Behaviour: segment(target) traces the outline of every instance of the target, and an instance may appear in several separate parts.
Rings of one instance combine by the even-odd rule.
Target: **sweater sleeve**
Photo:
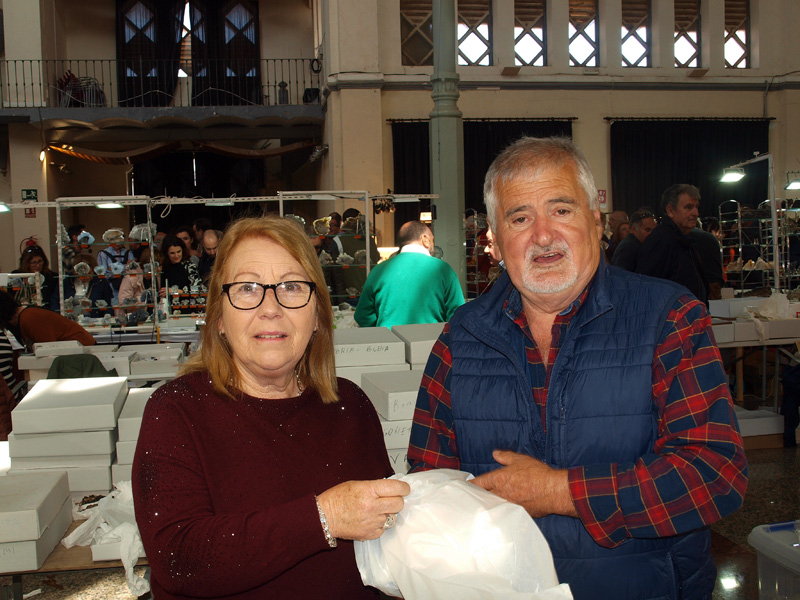
[[[375,282],[378,277],[378,273],[373,271],[367,279],[360,295],[358,301],[354,315],[354,318],[360,327],[373,327],[377,325],[377,308],[375,298],[375,291],[374,286]]]

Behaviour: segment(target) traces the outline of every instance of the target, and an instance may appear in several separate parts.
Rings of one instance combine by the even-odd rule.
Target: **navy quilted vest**
[[[651,453],[657,437],[657,410],[652,401],[652,361],[665,318],[677,298],[687,290],[668,281],[647,278],[601,264],[585,303],[571,321],[551,374],[546,411],[547,432],[532,397],[522,332],[511,320],[521,309],[519,294],[513,293],[504,314],[500,309],[511,288],[505,273],[489,293],[459,309],[450,322],[452,359],[451,384],[456,441],[462,469],[476,475],[498,467],[491,455],[493,449],[508,449],[528,454],[559,468],[583,465],[631,464],[639,457]],[[536,520],[551,547],[560,581],[570,583],[575,599],[681,599],[711,597],[716,571],[710,553],[710,536],[707,528],[671,538],[629,539],[613,549],[601,547],[591,538],[578,519],[554,515]]]

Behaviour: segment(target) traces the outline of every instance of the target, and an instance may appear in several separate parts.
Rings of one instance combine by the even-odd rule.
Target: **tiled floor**
[[[749,485],[743,508],[714,526],[712,533],[712,548],[718,569],[718,580],[713,596],[714,600],[758,600],[758,583],[756,555],[747,542],[747,537],[754,527],[761,524],[800,520],[800,450],[794,449],[748,450],[749,470]],[[78,599],[85,600],[133,600],[134,596],[129,593],[121,568],[101,571],[25,576],[24,593],[40,588],[43,593],[36,599],[49,600]],[[0,577],[0,587],[11,584],[10,577]]]
[[[797,448],[785,449],[752,450],[747,452],[749,468],[749,484],[744,504],[741,509],[712,527],[712,549],[718,569],[718,578],[713,598],[719,600],[758,600],[758,578],[756,554],[747,542],[747,537],[756,525],[800,520],[800,452]]]

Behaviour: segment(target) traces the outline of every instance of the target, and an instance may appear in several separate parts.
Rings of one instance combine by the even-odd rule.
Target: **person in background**
[[[392,526],[410,488],[405,482],[383,478],[392,474],[378,416],[366,395],[353,383],[335,376],[333,337],[333,313],[319,262],[306,234],[295,220],[271,216],[239,220],[226,231],[210,281],[207,311],[200,349],[185,362],[180,376],[157,389],[147,403],[131,472],[136,518],[152,572],[152,591],[159,600],[193,597],[237,599],[284,598],[379,598],[377,591],[363,586],[357,567],[352,540],[376,539]]]
[[[702,229],[698,225],[689,232],[689,237],[694,244],[701,266],[703,278],[707,286],[708,300],[716,300],[721,299],[721,288],[725,281],[722,258],[722,249],[719,238],[713,233],[705,229],[705,222]],[[715,227],[719,231],[718,220]]]
[[[88,243],[83,243],[77,238],[86,231],[84,224],[75,224],[66,229],[67,235],[62,250],[62,272],[67,273],[71,272],[74,257],[79,253],[91,253],[91,248]]]
[[[343,269],[336,264],[336,260],[343,252],[342,240],[340,236],[341,232],[342,216],[337,212],[331,212],[328,224],[329,230],[323,241],[323,248],[331,257],[334,264],[325,270],[326,280],[330,288],[332,302],[335,304],[342,302],[346,296],[346,287]]]
[[[453,468],[476,474],[473,483],[527,509],[550,546],[560,582],[568,583],[576,600],[647,598],[695,600],[711,598],[716,572],[711,554],[709,525],[741,507],[747,483],[747,466],[723,364],[711,333],[711,321],[704,305],[673,282],[639,276],[607,265],[601,258],[598,195],[587,161],[569,138],[522,138],[500,153],[487,172],[484,190],[488,218],[507,269],[489,292],[458,309],[436,342],[425,369],[413,419],[408,457],[412,469]]]
[[[182,241],[177,236],[166,236],[162,241],[160,250],[162,270],[159,291],[159,298],[167,298],[167,292],[176,286],[184,294],[198,290],[202,282],[195,264],[189,259],[188,250]],[[179,309],[174,303],[172,309],[184,313],[192,312],[191,308],[184,307]]]
[[[194,237],[194,231],[189,225],[182,225],[176,229],[175,236],[179,238],[183,242],[187,249],[191,261],[197,265],[199,262],[200,252],[198,248],[199,244]]]
[[[623,225],[629,223],[629,219],[628,215],[625,211],[619,210],[611,212],[607,220],[610,233],[608,240],[608,246],[605,251],[607,261],[610,262],[617,247],[624,237],[624,236],[620,230]]]
[[[110,245],[97,253],[97,264],[106,268],[110,274],[112,263],[119,263],[123,265],[133,259],[133,253],[124,246],[125,242],[125,236],[122,229],[113,228],[106,231],[103,235],[103,240]]]
[[[11,273],[38,273],[42,274],[41,289],[41,297],[38,303],[35,297],[35,287],[26,284],[20,287],[16,297],[20,304],[38,304],[46,308],[50,307],[52,296],[58,289],[58,275],[49,268],[49,262],[43,249],[37,245],[26,246],[22,252],[19,262],[19,268]]]
[[[74,259],[73,269],[63,279],[64,299],[70,313],[82,312],[92,318],[100,318],[111,311],[115,292],[108,276],[100,276],[95,273],[96,262],[94,256],[90,254],[78,254]],[[54,293],[51,300],[51,309],[60,313],[61,308],[59,295]],[[121,284],[122,277],[117,278]]]
[[[213,229],[214,225],[210,219],[203,217],[194,220],[192,224],[193,240],[192,248],[196,253],[199,258],[199,256],[201,251],[202,239],[204,231],[211,229]]]
[[[643,243],[639,253],[636,272],[654,277],[669,280],[684,286],[696,297],[707,304],[708,294],[707,283],[704,278],[702,264],[694,243],[689,235],[697,224],[700,193],[697,187],[689,184],[676,184],[669,187],[662,193],[661,208],[666,216]]]
[[[140,255],[141,263],[135,261],[128,264],[118,294],[118,306],[115,312],[116,315],[122,315],[143,309],[153,312],[152,300],[149,304],[143,299],[145,290],[152,289],[152,272],[145,274],[144,265],[150,265],[151,251],[150,247],[146,247]]]
[[[618,245],[611,260],[611,264],[624,269],[630,272],[635,272],[637,264],[639,251],[643,242],[655,228],[657,224],[653,214],[647,209],[635,211],[631,216],[630,234]]]
[[[458,277],[449,264],[430,255],[434,247],[434,235],[425,223],[415,220],[404,223],[400,228],[396,240],[400,248],[399,253],[372,268],[359,298],[354,315],[355,321],[362,327],[389,327],[396,325],[427,323],[442,323],[448,321],[455,310],[464,303],[464,296]]]
[[[91,334],[77,323],[50,310],[33,306],[25,307],[21,306],[6,292],[0,290],[0,328],[10,330],[20,344],[25,346],[30,350],[35,343],[76,340],[85,346],[94,345],[95,341]]]
[[[198,264],[198,271],[203,282],[207,281],[215,261],[218,247],[223,235],[222,231],[211,229],[204,231],[202,242],[202,252]]]

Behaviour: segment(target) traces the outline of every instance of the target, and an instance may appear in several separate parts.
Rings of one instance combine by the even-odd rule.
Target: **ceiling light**
[[[96,208],[101,209],[114,209],[123,208],[122,204],[114,202],[103,202],[95,204]]]
[[[795,190],[800,189],[800,171],[788,171],[787,174],[787,183],[785,187],[786,190]]]
[[[745,176],[744,169],[740,168],[726,168],[723,170],[723,174],[720,180],[722,182],[736,182],[741,180]]]
[[[9,206],[4,202],[0,201],[0,213],[6,212],[10,212],[11,210]]]

